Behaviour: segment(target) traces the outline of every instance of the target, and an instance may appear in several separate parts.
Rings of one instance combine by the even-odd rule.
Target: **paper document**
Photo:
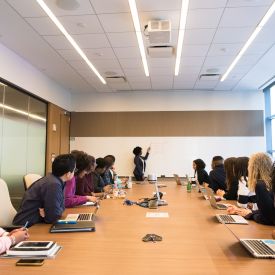
[[[146,215],[147,218],[169,218],[169,216],[168,212],[147,212]]]

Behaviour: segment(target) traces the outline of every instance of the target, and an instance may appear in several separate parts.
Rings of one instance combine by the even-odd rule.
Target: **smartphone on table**
[[[44,263],[44,259],[21,259],[17,261],[16,264],[18,266],[42,266]]]

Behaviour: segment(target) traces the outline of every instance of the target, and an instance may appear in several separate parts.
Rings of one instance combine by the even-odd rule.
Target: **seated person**
[[[193,168],[195,172],[195,173],[194,177],[196,177],[200,185],[209,184],[209,178],[208,174],[205,170],[206,165],[202,159],[197,159],[193,161]]]
[[[98,201],[96,197],[89,195],[80,196],[82,195],[76,195],[76,188],[77,180],[78,178],[82,179],[87,173],[91,168],[91,163],[92,159],[89,155],[82,151],[75,150],[70,153],[75,157],[76,163],[76,167],[75,176],[70,180],[66,182],[65,189],[65,207],[68,208],[84,204],[89,201],[94,202]]]
[[[53,223],[60,218],[65,208],[64,201],[64,192],[65,182],[69,180],[74,176],[75,166],[76,165],[75,158],[70,154],[63,154],[65,155],[60,155],[55,158],[52,164],[52,173],[51,173],[32,184],[30,188],[26,190],[19,210],[15,216],[13,222],[16,225],[24,225],[28,221],[30,226],[37,223]]]
[[[77,177],[76,191],[76,195],[85,196],[95,196],[95,188],[93,180],[93,176],[92,172],[94,172],[95,168],[95,158],[91,156],[90,155],[91,161],[91,163],[90,170],[86,172],[88,173],[82,178]]]
[[[234,172],[236,164],[236,158],[234,157],[229,157],[231,158],[227,158],[224,162],[224,166],[226,178],[225,180],[226,184],[226,191],[219,189],[217,190],[216,194],[221,197],[223,197],[228,200],[237,200],[238,184],[238,180],[235,175]]]
[[[238,214],[248,219],[252,219],[259,223],[269,225],[275,225],[275,217],[274,194],[273,186],[275,183],[275,171],[273,166],[272,181],[270,177],[272,166],[272,162],[270,156],[264,153],[257,153],[252,155],[249,161],[248,172],[249,177],[248,182],[248,186],[251,191],[255,191],[258,209],[256,211],[248,209],[243,209],[235,207],[230,207],[227,211],[231,214]]]
[[[104,157],[104,159],[107,165],[106,169],[102,175],[102,177],[104,181],[105,184],[109,185],[113,185],[114,183],[114,173],[113,168],[115,161],[115,157],[112,155],[108,155]]]
[[[237,196],[237,205],[241,208],[249,208],[253,210],[258,210],[256,198],[256,195],[254,191],[253,192],[248,189],[248,183],[247,185],[248,177],[248,166],[249,158],[247,157],[238,157],[236,161],[235,170],[235,174],[239,182]]]
[[[28,231],[27,229],[22,227],[23,228],[17,229],[16,229],[10,232],[6,232],[4,229],[0,228],[0,254],[4,253],[5,252],[12,246],[22,241],[24,241],[28,239],[29,237]]]
[[[211,163],[212,169],[209,174],[209,187],[215,192],[219,189],[226,191],[225,177],[225,173],[223,161],[224,161],[222,157],[220,156],[214,156],[212,160],[212,165]]]
[[[96,161],[96,167],[94,172],[92,172],[94,187],[94,192],[100,194],[98,195],[102,195],[102,193],[108,193],[112,190],[112,186],[110,185],[105,184],[103,178],[100,176],[105,172],[107,165],[106,161],[102,158],[97,158]]]

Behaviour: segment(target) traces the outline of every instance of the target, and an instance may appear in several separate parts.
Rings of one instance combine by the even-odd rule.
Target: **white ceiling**
[[[211,90],[256,89],[273,76],[275,71],[275,64],[274,60],[275,52],[275,38],[274,34],[275,20],[275,14],[270,20],[235,68],[224,82],[199,80],[199,74],[213,72],[223,74],[270,6],[274,0],[190,0],[188,15],[179,76],[174,77],[175,56],[168,58],[148,58],[150,77],[145,76],[135,33],[127,0],[77,0],[79,7],[70,11],[59,8],[54,0],[45,1],[67,30],[73,37],[102,75],[106,76],[112,73],[126,77],[128,83],[103,85],[88,67],[53,23],[45,14],[35,0],[0,0],[0,42],[21,56],[40,70],[73,92],[111,92],[119,90],[196,90]],[[166,19],[171,20],[172,28],[172,45],[176,49],[180,16],[181,0],[136,0],[142,29],[151,19]],[[144,35],[145,46],[149,46],[149,42]]]

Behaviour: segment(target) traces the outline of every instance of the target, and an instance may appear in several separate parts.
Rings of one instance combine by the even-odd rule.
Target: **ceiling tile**
[[[229,44],[238,43],[243,43],[247,41],[249,37],[252,33],[253,32],[253,28],[249,27],[250,28],[218,28],[214,38],[213,41],[213,43],[231,43]]]
[[[9,0],[5,1],[7,2],[23,17],[41,17],[46,15],[44,11],[42,10],[40,6],[36,1],[30,0],[19,1],[17,0]]]
[[[181,0],[175,0],[171,1],[163,0],[138,0],[137,3],[137,8],[139,12],[142,11],[162,11],[177,10],[181,9]]]
[[[116,14],[104,14],[98,15],[98,17],[105,31],[106,32],[110,33],[115,32],[129,32],[134,31],[134,27],[131,15],[130,13],[118,13]]]
[[[134,46],[136,47],[138,45],[136,35],[134,32],[126,32],[124,33],[108,33],[107,35],[112,46],[113,47],[130,47]]]
[[[139,82],[148,83],[146,82],[150,83],[150,78],[145,76],[145,75],[141,76],[127,76],[127,80],[131,82]]]
[[[149,82],[134,82],[130,81],[129,83],[132,89],[134,90],[138,90],[151,89],[151,83]]]
[[[173,68],[175,65],[175,58],[149,58],[148,61],[149,66],[151,69],[155,67],[157,68],[164,67],[169,68]]]
[[[241,49],[243,45],[242,43],[229,44],[225,44],[219,43],[221,44],[212,44],[209,50],[208,55],[209,56],[218,56],[233,55],[237,55],[240,50]]]
[[[220,18],[223,12],[223,8],[219,8],[215,9],[199,9],[189,10],[187,17],[186,28],[188,29],[209,28],[215,28],[218,26]]]
[[[167,67],[163,66],[165,67],[151,67],[150,70],[150,75],[153,76],[159,76],[168,75],[166,76],[172,75],[174,74],[174,70],[173,66],[171,67]]]
[[[182,65],[180,69],[180,74],[178,75],[185,74],[199,74],[200,70],[201,70],[201,66],[186,66]]]
[[[180,81],[175,79],[177,78],[175,78],[173,86],[173,89],[184,90],[193,89],[194,85],[195,85],[195,81]]]
[[[219,82],[220,81],[197,81],[194,87],[196,89],[214,89],[215,87]]]
[[[182,50],[182,58],[186,56],[205,56],[207,54],[209,47],[209,45],[185,45],[184,43]]]
[[[267,27],[269,28],[264,27],[258,35],[254,41],[253,44],[259,43],[263,43],[274,44],[275,42],[274,30],[275,20],[274,21],[273,27]],[[275,16],[274,14],[273,17]]]
[[[122,47],[120,48],[113,48],[113,49],[115,53],[118,58],[139,58],[141,57],[140,52],[138,47]]]
[[[173,29],[177,29],[179,28],[180,16],[180,10],[176,10],[174,11],[162,11],[144,12],[139,12],[139,16],[141,28],[141,30],[144,30],[144,26],[149,24],[148,23],[148,22],[154,20],[170,20],[171,22],[171,28]]]
[[[143,68],[143,66],[141,58],[140,59],[136,59],[130,58],[132,59],[128,58],[130,59],[119,59],[119,63],[121,64],[122,68],[133,68],[131,69],[139,68]]]
[[[125,74],[126,77],[131,76],[141,76],[145,75],[144,70],[143,68],[133,68],[135,69],[128,68],[124,68],[123,70]]]
[[[99,33],[103,33],[103,30],[98,19],[96,15],[83,15],[79,16],[66,16],[60,17],[58,18],[63,25],[69,34],[78,34]]]
[[[180,67],[184,66],[201,66],[203,63],[205,58],[200,56],[186,56],[181,59]]]
[[[127,83],[117,84],[108,84],[108,85],[111,89],[116,91],[121,90],[131,90],[131,88],[129,84],[130,83],[125,82]]]
[[[254,6],[258,6],[271,5],[273,1],[274,0],[229,0],[227,4],[227,7],[238,7],[245,6],[243,7]]]
[[[72,67],[78,71],[86,71],[89,67],[85,61],[83,60],[69,60],[68,62]]]
[[[44,36],[43,38],[54,48],[59,50],[60,49],[73,49],[73,48],[69,41],[62,35],[58,36]]]
[[[191,29],[186,29],[185,34],[184,40],[184,44],[210,44],[214,36],[216,29],[195,29],[189,30]]]
[[[263,7],[259,6],[261,7],[246,7],[230,8],[226,8],[219,25],[221,27],[228,27],[226,28],[232,27],[236,28],[247,27],[255,27],[260,21],[269,8],[265,6]],[[234,18],[234,20],[231,19]]]
[[[82,34],[78,35],[73,35],[73,37],[79,45],[80,47],[84,49],[87,48],[99,48],[103,47],[106,48],[110,47],[109,41],[108,40],[105,34]]]
[[[198,74],[186,73],[182,73],[184,74],[178,74],[180,75],[176,76],[175,75],[174,82],[187,82],[185,81],[194,82],[198,79]]]
[[[93,60],[93,63],[96,68],[115,68],[120,69],[120,65],[118,61],[116,60],[118,59],[95,59],[97,60]]]
[[[63,35],[49,17],[41,17],[39,18],[26,18],[26,21],[41,35]]]
[[[190,1],[189,2],[189,10],[192,9],[200,9],[204,8],[207,9],[214,8],[218,8],[225,7],[227,2],[227,0],[206,0],[208,1],[202,0],[192,0]]]
[[[159,77],[151,76],[151,81],[153,90],[154,89],[172,89],[173,85],[173,76],[162,76],[161,79]]]
[[[102,59],[116,59],[116,57],[114,53],[112,48],[97,48],[93,49],[85,49],[84,51],[89,59],[93,60]]]
[[[97,14],[112,13],[117,13],[130,12],[128,1],[122,0],[111,0],[113,1],[107,0],[90,0],[91,3],[94,9]]]
[[[270,43],[252,43],[248,49],[247,48],[246,54],[249,55],[258,55],[263,54],[270,49],[270,48],[272,44]]]
[[[205,61],[204,64],[204,66],[208,67],[229,66],[232,61],[234,60],[235,56],[208,56]]]
[[[75,51],[77,50],[72,49],[74,50],[69,50],[69,49],[67,50],[57,50],[60,55],[66,60],[82,60],[82,57]]]

